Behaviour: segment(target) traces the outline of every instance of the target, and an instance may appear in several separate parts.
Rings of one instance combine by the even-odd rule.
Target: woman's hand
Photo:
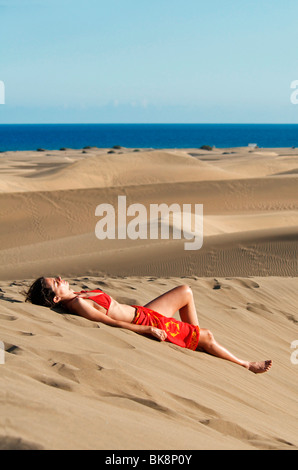
[[[151,335],[161,341],[165,341],[167,339],[167,335],[165,331],[157,328],[155,327],[150,327]]]

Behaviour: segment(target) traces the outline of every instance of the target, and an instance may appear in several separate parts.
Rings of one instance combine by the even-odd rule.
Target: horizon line
[[[272,122],[274,123],[266,122],[258,123],[252,122],[248,123],[244,122],[237,123],[231,122],[226,123],[224,122],[214,122],[216,123],[208,122],[202,122],[192,123],[194,122],[187,123],[183,122],[179,123],[180,122],[170,123],[166,122],[162,123],[155,122],[145,123],[147,122],[141,123],[134,122],[128,123],[122,123],[120,122],[118,123],[92,122],[85,123],[85,122],[80,123],[76,122],[52,122],[38,123],[34,122],[30,123],[24,123],[20,122],[18,123],[0,123],[0,125],[298,125],[298,123],[293,123],[289,122],[285,123],[278,123]]]

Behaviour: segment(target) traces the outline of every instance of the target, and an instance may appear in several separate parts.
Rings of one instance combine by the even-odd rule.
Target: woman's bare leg
[[[271,360],[266,361],[254,362],[245,361],[240,359],[235,356],[222,346],[215,340],[213,335],[210,330],[206,329],[200,329],[200,336],[198,345],[197,350],[204,351],[212,355],[229,361],[239,365],[246,368],[251,371],[257,374],[267,372],[271,368],[272,364]]]
[[[188,285],[183,285],[175,288],[163,294],[147,304],[145,306],[167,317],[173,317],[178,310],[182,321],[194,325],[199,325],[197,314],[192,291]]]
[[[171,290],[153,300],[144,306],[153,310],[154,310],[167,317],[172,317],[178,310],[182,321],[199,326],[194,300],[191,288],[187,285],[182,285]],[[267,372],[271,367],[272,361],[251,362],[242,360],[238,358],[217,342],[210,330],[201,328],[200,331],[200,336],[197,350],[206,352],[212,355],[232,362],[248,369],[255,373],[260,373]]]

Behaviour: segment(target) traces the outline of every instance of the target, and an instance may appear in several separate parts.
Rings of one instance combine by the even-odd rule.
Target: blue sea
[[[33,150],[40,148],[48,150],[57,150],[64,147],[78,149],[88,146],[93,146],[101,148],[109,148],[117,145],[129,148],[198,148],[204,145],[214,146],[218,148],[241,147],[254,143],[263,148],[276,147],[298,147],[298,124],[8,124],[0,126],[0,151]]]

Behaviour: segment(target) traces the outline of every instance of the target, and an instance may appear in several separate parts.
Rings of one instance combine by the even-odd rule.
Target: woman
[[[59,277],[53,278],[40,277],[31,286],[26,295],[26,300],[39,305],[52,307],[61,305],[71,313],[79,315],[93,321],[101,322],[107,325],[127,329],[140,334],[149,335],[161,341],[167,341],[188,349],[202,351],[239,365],[257,374],[267,372],[271,367],[272,361],[251,362],[240,359],[235,356],[217,342],[210,331],[199,326],[194,300],[191,288],[185,284],[171,290],[153,300],[144,306],[140,306],[121,304],[99,289],[88,291],[75,292],[69,287],[69,283]],[[175,320],[173,316],[179,310],[181,321]]]

